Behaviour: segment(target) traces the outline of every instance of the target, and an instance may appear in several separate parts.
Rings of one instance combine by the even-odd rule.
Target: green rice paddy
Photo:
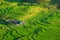
[[[1,23],[1,22],[5,22],[1,20],[0,21],[0,40],[60,40],[60,10],[58,9],[53,9],[55,8],[51,9],[53,8],[50,9],[42,7],[43,5],[42,4],[38,5],[40,4],[26,5],[27,4],[23,5],[18,5],[18,3],[16,2],[12,2],[2,1],[4,2],[0,1],[1,2],[0,5],[0,19],[6,20],[9,19],[14,19],[23,21],[27,24],[18,26],[16,25],[5,25],[5,23]],[[29,4],[31,3],[26,3]]]

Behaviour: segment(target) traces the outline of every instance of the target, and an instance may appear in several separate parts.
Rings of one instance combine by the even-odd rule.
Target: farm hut
[[[5,21],[8,23],[11,24],[19,24],[23,21],[13,20],[9,19]]]

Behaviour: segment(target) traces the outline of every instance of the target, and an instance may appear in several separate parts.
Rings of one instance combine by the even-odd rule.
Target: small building
[[[5,23],[12,24],[22,24],[22,21],[14,20],[9,19],[5,21],[7,22]]]

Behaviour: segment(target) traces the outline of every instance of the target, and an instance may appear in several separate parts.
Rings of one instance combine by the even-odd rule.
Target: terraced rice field
[[[0,5],[0,18],[5,20],[10,18],[11,20],[11,18],[14,19],[20,20],[26,22],[26,25],[19,25],[21,26],[13,25],[5,25],[5,23],[2,24],[1,22],[4,22],[0,20],[0,40],[60,40],[60,10],[54,10],[46,8],[45,8],[38,6],[33,6],[35,5],[29,6],[25,5],[17,6],[17,4],[15,5],[8,4],[10,5],[7,5],[3,6],[5,5]]]

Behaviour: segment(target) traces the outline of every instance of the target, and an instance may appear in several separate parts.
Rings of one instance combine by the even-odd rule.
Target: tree
[[[5,1],[12,2],[28,2],[33,3],[37,3],[40,2],[38,3],[42,2],[51,1],[49,0],[7,0]]]
[[[56,5],[57,4],[58,5],[57,8],[60,8],[60,0],[51,0],[51,4]]]

